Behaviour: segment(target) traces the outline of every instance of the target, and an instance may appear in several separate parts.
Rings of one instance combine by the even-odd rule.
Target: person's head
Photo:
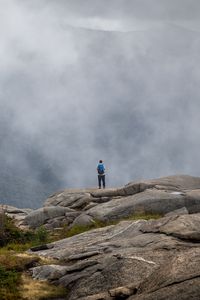
[[[99,163],[103,163],[103,161],[101,160],[99,160]]]

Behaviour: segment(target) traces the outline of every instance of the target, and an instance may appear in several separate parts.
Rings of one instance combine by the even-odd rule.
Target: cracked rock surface
[[[93,300],[102,299],[127,299],[131,300],[138,299],[200,299],[200,238],[199,234],[200,230],[200,213],[196,214],[178,215],[166,217],[156,220],[121,221],[119,224],[93,230],[65,239],[52,243],[50,248],[45,250],[39,251],[33,253],[38,255],[57,259],[58,263],[62,262],[62,267],[42,266],[34,268],[32,270],[33,277],[44,279],[44,274],[49,281],[61,284],[69,289],[68,300],[83,299]]]

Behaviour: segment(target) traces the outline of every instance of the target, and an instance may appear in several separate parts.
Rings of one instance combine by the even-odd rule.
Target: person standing
[[[100,188],[101,190],[101,182],[103,186],[104,189],[105,187],[105,167],[102,160],[99,160],[99,163],[97,167],[98,179],[99,190]]]

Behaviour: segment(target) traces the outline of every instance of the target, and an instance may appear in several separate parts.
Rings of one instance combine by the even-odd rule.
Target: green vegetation
[[[0,299],[4,300],[15,300],[20,299],[20,296],[18,287],[20,283],[21,278],[20,273],[19,273],[14,270],[6,270],[5,267],[1,266],[0,267]]]
[[[28,233],[25,233],[18,229],[14,224],[11,218],[9,218],[3,213],[1,213],[0,216],[0,246],[3,246],[7,244],[11,241],[13,242],[17,241],[18,242],[23,242],[26,238],[26,234]]]
[[[27,244],[28,249],[30,245],[37,245],[43,243],[49,242],[50,240],[49,239],[47,230],[43,227],[42,226],[37,229],[38,230],[33,231],[29,230],[30,231],[23,231],[16,227],[12,219],[7,216],[3,213],[1,214],[0,215],[0,246],[2,247],[7,245],[8,248],[15,250],[19,247],[19,251],[21,251],[21,246],[24,246],[24,251],[26,248],[25,244],[26,246]],[[16,249],[15,247],[16,244]]]
[[[35,246],[52,241],[52,238],[45,228],[41,227],[34,231],[23,231],[16,227],[12,219],[8,218],[5,214],[1,214],[0,217],[0,300],[41,300],[54,299],[59,297],[66,298],[66,289],[59,287],[53,286],[47,283],[41,282],[37,282],[27,275],[25,275],[27,270],[31,267],[45,263],[39,258],[23,253],[26,250],[33,246]]]

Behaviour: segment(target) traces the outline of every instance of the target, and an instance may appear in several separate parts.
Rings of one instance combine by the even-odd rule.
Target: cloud
[[[190,19],[199,18],[199,8],[200,4],[195,0],[182,0],[180,3],[180,0],[171,0],[167,1],[163,0],[111,0],[108,1],[104,0],[85,0],[83,6],[81,0],[69,1],[61,0],[58,2],[52,1],[44,1],[41,3],[46,3],[46,7],[51,5],[56,8],[56,12],[61,11],[66,15],[70,14],[75,16],[96,17],[105,17],[105,16],[109,18],[122,17],[126,18],[133,17],[141,19],[162,19],[166,18],[170,19],[174,18],[176,20],[180,18],[187,19],[192,18]],[[31,4],[35,6],[38,6],[38,4]],[[34,1],[35,3],[39,3],[39,1]]]
[[[59,188],[97,186],[96,165],[99,159],[104,159],[107,169],[107,180],[108,186],[122,185],[134,179],[162,176],[178,173],[199,174],[198,154],[199,150],[199,59],[200,41],[199,34],[181,25],[191,23],[190,10],[194,10],[197,18],[196,2],[191,1],[189,9],[187,1],[173,1],[173,7],[171,1],[123,1],[85,1],[83,6],[80,1],[21,1],[12,0],[0,2],[1,7],[4,12],[0,19],[0,29],[2,46],[0,53],[0,83],[1,87],[0,98],[1,141],[0,152],[0,161],[2,177],[5,173],[10,176],[9,184],[4,180],[0,184],[5,192],[1,196],[8,201],[15,198],[16,205],[23,205],[28,197],[36,198],[36,207],[43,197]],[[24,198],[23,182],[29,192]],[[15,186],[20,178],[20,188]],[[11,185],[16,187],[9,193]],[[37,197],[37,190],[41,191]]]

